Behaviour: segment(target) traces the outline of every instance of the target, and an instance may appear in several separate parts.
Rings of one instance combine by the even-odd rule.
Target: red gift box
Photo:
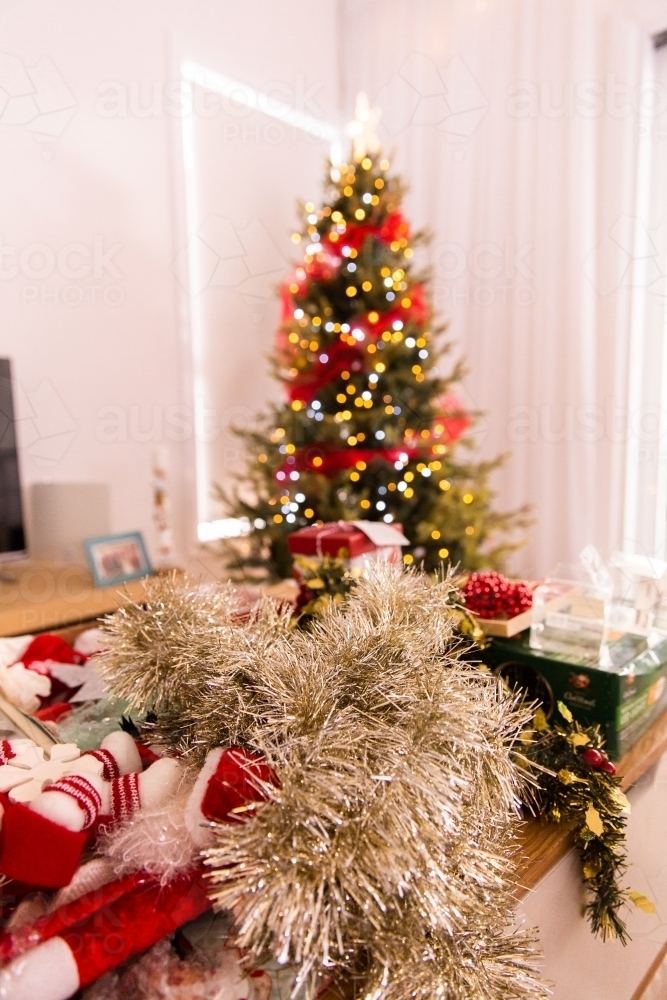
[[[401,524],[363,521],[355,522],[338,521],[299,529],[288,536],[288,547],[292,555],[303,555],[320,557],[326,555],[337,557],[342,549],[345,558],[352,559],[370,553],[391,557],[397,555],[400,559],[400,546],[409,544],[408,539],[403,536]]]
[[[377,547],[361,529],[352,523],[346,522],[333,522],[318,526],[314,525],[297,530],[288,536],[288,545],[291,555],[304,555],[317,556],[328,555],[337,557],[341,549],[346,550],[345,558],[352,558],[375,550]]]

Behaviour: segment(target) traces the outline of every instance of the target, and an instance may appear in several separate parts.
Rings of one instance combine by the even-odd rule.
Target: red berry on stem
[[[604,766],[605,762],[605,759],[602,753],[596,749],[591,747],[583,751],[582,756],[583,760],[591,767],[594,769],[598,769]]]
[[[608,773],[612,775],[616,773],[616,766],[612,762],[608,760],[604,760],[601,765],[601,769]]]

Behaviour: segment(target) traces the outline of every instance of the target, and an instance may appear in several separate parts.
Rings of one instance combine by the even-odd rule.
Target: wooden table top
[[[142,580],[137,580],[107,588],[95,588],[90,571],[86,567],[74,564],[40,563],[3,564],[0,570],[0,637],[40,632],[80,622],[93,620],[116,609],[127,601],[141,598],[143,591]]]

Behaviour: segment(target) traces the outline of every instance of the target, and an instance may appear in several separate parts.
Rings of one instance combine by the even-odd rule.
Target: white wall
[[[180,550],[192,528],[191,437],[179,443],[173,407],[189,403],[187,359],[180,340],[184,329],[183,301],[173,265],[185,238],[180,170],[180,121],[168,112],[167,86],[178,78],[179,60],[187,57],[257,88],[275,85],[283,102],[313,102],[323,117],[337,116],[335,0],[293,0],[287,6],[247,0],[242,4],[209,0],[144,0],[139,4],[121,0],[36,0],[30,4],[9,0],[0,10],[0,83],[14,98],[10,103],[0,94],[0,233],[5,254],[0,262],[0,355],[12,357],[20,393],[20,438],[23,481],[100,481],[112,484],[112,530],[142,529],[153,546],[150,485],[153,450],[160,437],[169,445],[175,522]],[[271,179],[271,157],[254,155],[246,180],[259,196]],[[305,192],[301,175],[275,195],[291,208],[296,196],[312,194],[317,174]],[[270,348],[273,319],[268,313],[256,337],[257,349]],[[128,97],[127,107],[101,100],[114,94]],[[43,250],[21,258],[21,251],[36,243]],[[72,254],[58,261],[58,252],[72,244]],[[272,209],[264,197],[263,210],[268,225]],[[219,165],[220,187],[225,185],[224,158]],[[120,418],[127,421],[127,433],[118,430]],[[263,375],[256,384],[266,393]]]
[[[10,103],[0,89],[0,237],[0,354],[13,357],[21,393],[23,481],[105,481],[111,483],[113,530],[142,529],[154,544],[150,505],[151,456],[160,439],[169,445],[175,522],[181,553],[195,528],[193,434],[179,434],[177,407],[193,405],[186,338],[193,308],[206,315],[210,352],[204,367],[219,413],[256,410],[273,392],[262,354],[270,348],[278,307],[266,292],[281,269],[262,265],[263,290],[254,299],[251,286],[207,287],[196,301],[184,294],[174,264],[210,214],[227,218],[238,236],[256,215],[279,254],[289,259],[288,225],[296,197],[318,197],[321,187],[320,150],[284,140],[277,149],[253,117],[195,118],[201,161],[199,204],[186,227],[179,119],[169,113],[181,59],[188,58],[336,124],[350,118],[356,90],[363,86],[383,104],[384,139],[411,187],[406,209],[413,222],[434,228],[436,250],[452,242],[469,253],[489,243],[500,249],[512,280],[493,279],[493,308],[466,301],[477,285],[469,263],[461,284],[436,270],[436,304],[472,369],[466,385],[472,404],[486,411],[483,454],[512,450],[513,457],[498,481],[501,507],[533,500],[538,520],[517,568],[538,575],[594,540],[605,552],[621,543],[624,446],[610,439],[518,442],[509,432],[515,407],[550,408],[551,427],[560,428],[568,407],[625,405],[631,290],[621,284],[605,297],[595,291],[583,264],[608,238],[620,213],[638,216],[635,195],[637,115],[515,119],[507,114],[508,86],[520,79],[552,87],[615,75],[622,84],[635,85],[649,32],[667,26],[667,0],[575,0],[539,3],[502,0],[381,0],[291,0],[287,3],[166,0],[32,1],[6,0],[0,12],[0,85],[15,96]],[[208,450],[212,478],[237,463],[234,442],[222,429]],[[96,241],[109,264],[72,255],[57,263],[62,247],[93,251]],[[46,258],[19,254],[36,243],[56,261],[51,274],[34,277]],[[438,128],[446,88],[453,120]],[[222,130],[237,120],[242,127],[236,138]],[[524,284],[528,305],[515,298]]]

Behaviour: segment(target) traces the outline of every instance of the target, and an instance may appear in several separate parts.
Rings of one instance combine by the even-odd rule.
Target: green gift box
[[[488,667],[506,680],[510,687],[522,687],[530,700],[539,700],[548,718],[552,717],[558,701],[562,701],[581,724],[599,724],[605,738],[607,751],[614,760],[623,756],[667,705],[667,637],[649,649],[642,637],[629,634],[621,635],[609,646],[613,667],[601,668],[575,655],[552,654],[533,649],[529,646],[530,630],[511,639],[493,638],[481,655]]]

